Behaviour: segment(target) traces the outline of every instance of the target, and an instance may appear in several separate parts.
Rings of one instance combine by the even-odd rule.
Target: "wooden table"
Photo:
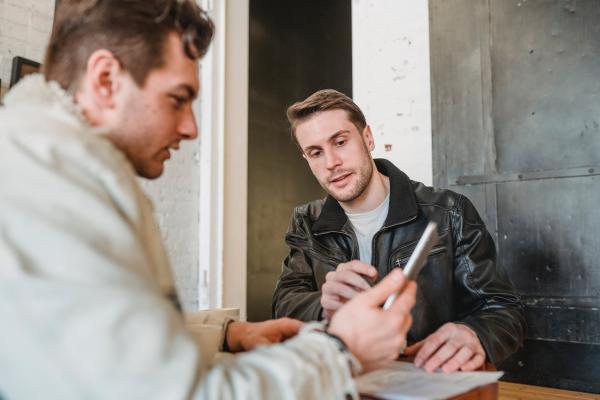
[[[563,390],[551,388],[536,386],[513,383],[505,382],[498,382],[498,400],[565,400],[569,399],[582,400],[600,400],[600,395],[587,393]]]
[[[449,399],[450,400],[600,400],[600,394],[594,394],[543,387],[505,382],[498,382],[477,388],[466,393]]]
[[[572,400],[600,400],[600,395],[580,392],[556,389],[552,388],[505,382],[497,382],[479,387],[461,395],[453,397],[447,400]],[[494,371],[497,369],[491,364],[487,364],[481,370]],[[402,360],[411,362],[412,358],[401,358]]]
[[[556,389],[552,388],[505,382],[498,382],[477,388],[459,396],[453,397],[448,400],[600,400],[600,395],[580,392]]]

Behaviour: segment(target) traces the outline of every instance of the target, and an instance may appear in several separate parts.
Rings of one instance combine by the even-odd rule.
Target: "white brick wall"
[[[184,309],[192,311],[198,309],[198,282],[199,182],[199,140],[188,143],[184,143],[181,150],[168,162],[165,175],[155,182],[144,181],[142,184],[155,203],[155,211],[173,267],[177,286]],[[51,32],[54,10],[54,0],[0,0],[0,78],[2,82],[2,94],[8,89],[13,57],[18,55],[41,63]]]
[[[13,56],[21,56],[39,62],[43,59],[45,47],[50,37],[54,12],[54,0],[0,0],[0,78],[2,82],[1,94],[7,90],[9,85]]]
[[[430,93],[429,42],[428,0],[399,1],[395,0],[352,0],[353,33],[353,98],[364,112],[375,139],[374,156],[386,158],[393,162],[413,179],[428,184],[432,184],[431,106]]]
[[[173,268],[178,291],[184,310],[189,311],[197,311],[198,305],[199,236],[199,185],[200,181],[199,166],[199,140],[183,143],[180,151],[173,154],[171,159],[166,164],[165,172],[162,177],[155,181],[141,180],[143,187],[154,201],[155,211]]]

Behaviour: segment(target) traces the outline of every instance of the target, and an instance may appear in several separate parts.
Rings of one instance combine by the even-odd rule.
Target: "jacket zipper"
[[[372,249],[371,265],[377,268],[376,266],[377,258],[377,254],[375,250],[375,246],[376,240],[379,236],[381,234],[386,231],[390,230],[390,229],[403,224],[410,222],[415,219],[416,219],[416,216],[411,219],[404,221],[401,223],[396,224],[388,226],[383,226],[380,230],[375,233],[371,241]]]
[[[393,267],[399,267],[406,263],[411,258],[409,257],[413,254],[410,254],[399,258],[393,263]],[[443,246],[437,246],[435,247],[429,252],[428,257],[439,254],[439,253],[443,252],[446,248],[442,245]]]

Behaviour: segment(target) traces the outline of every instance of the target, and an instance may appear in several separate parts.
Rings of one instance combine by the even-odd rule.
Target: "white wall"
[[[236,2],[227,2],[226,17],[225,91],[224,128],[224,212],[223,231],[224,235],[223,274],[223,306],[228,307],[240,308],[242,320],[246,320],[247,248],[248,192],[247,188],[248,180],[248,98],[249,32],[249,0],[236,0]]]
[[[194,311],[198,309],[199,262],[198,258],[199,236],[199,190],[200,182],[199,161],[199,140],[182,142],[182,147],[166,164],[165,173],[158,180],[152,181],[140,179],[142,185],[154,202],[155,212],[171,263],[179,296],[184,310],[189,311]]]
[[[199,141],[182,143],[182,148],[167,164],[166,173],[158,180],[153,182],[143,181],[142,184],[155,203],[155,211],[173,268],[177,286],[185,310],[198,310],[198,275],[199,219],[199,188],[200,184],[199,167]],[[0,0],[0,77],[2,81],[3,93],[8,89],[13,57],[19,55],[41,63],[51,32],[54,13],[54,0]]]
[[[352,0],[353,42],[353,98],[363,111],[374,134],[376,146],[373,156],[386,158],[393,162],[413,179],[430,185],[432,181],[431,114],[430,82],[428,1],[424,0]]]
[[[54,11],[54,0],[0,0],[0,79],[2,83],[1,94],[8,90],[10,79],[13,57],[21,56],[38,62],[42,61],[47,43],[51,33]]]

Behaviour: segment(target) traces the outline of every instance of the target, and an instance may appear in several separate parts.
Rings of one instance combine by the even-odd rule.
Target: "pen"
[[[437,224],[433,222],[429,222],[424,232],[419,240],[404,269],[404,273],[407,280],[416,280],[419,273],[425,264],[430,251],[439,239],[437,232]],[[393,304],[397,297],[402,291],[406,283],[405,282],[398,291],[390,295],[386,300],[382,309],[387,310]]]

